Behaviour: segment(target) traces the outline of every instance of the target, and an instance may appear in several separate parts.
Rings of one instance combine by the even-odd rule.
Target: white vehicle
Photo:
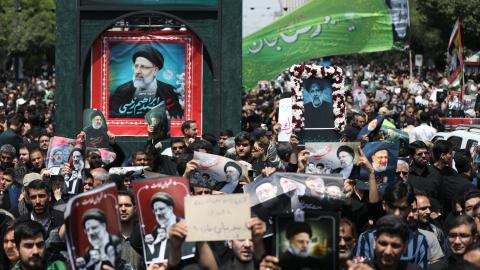
[[[433,143],[438,140],[445,140],[449,141],[452,145],[454,150],[463,149],[471,149],[472,145],[476,144],[478,145],[480,141],[480,126],[460,126],[462,125],[456,127],[456,130],[449,132],[437,132],[432,140]]]

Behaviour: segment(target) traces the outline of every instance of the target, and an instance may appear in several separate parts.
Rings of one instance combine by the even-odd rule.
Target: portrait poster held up
[[[111,183],[95,189],[78,195],[69,200],[65,210],[66,238],[70,263],[72,269],[102,269],[103,266],[109,266],[115,269],[120,269],[121,262],[121,236],[120,221],[117,207],[118,203],[117,198],[117,190],[115,184]]]
[[[148,125],[153,127],[153,135],[156,140],[163,140],[170,137],[170,125],[169,120],[167,114],[168,114],[165,106],[165,102],[162,101],[161,103],[153,108],[145,114],[145,119]]]
[[[170,129],[173,136],[181,136],[181,123],[189,118],[196,121],[202,131],[202,43],[194,34],[188,31],[181,31],[174,30],[166,32],[107,32],[98,39],[92,47],[92,93],[91,106],[102,110],[105,114],[107,122],[112,132],[121,136],[130,136],[147,135],[145,128],[145,116],[152,109],[163,103],[171,119],[170,124]]]
[[[47,157],[46,164],[49,171],[51,175],[59,175],[62,166],[69,161],[69,157],[72,150],[76,147],[81,147],[81,143],[74,139],[67,138],[58,136],[54,136],[50,141],[47,153]]]
[[[374,142],[370,142],[365,144],[362,149],[365,155],[371,163],[375,172],[375,176],[379,191],[383,191],[387,185],[396,181],[396,170],[399,148],[399,141],[376,141]],[[359,175],[352,173],[351,178],[362,181],[357,181],[357,188],[368,190],[368,172],[364,168],[360,168]]]
[[[190,194],[189,185],[187,179],[179,177],[164,177],[166,178],[142,179],[134,180],[133,186],[139,214],[144,254],[143,253],[146,265],[153,263],[159,263],[167,261],[169,252],[169,239],[167,239],[169,227],[178,222],[184,218],[184,198]],[[182,259],[193,257],[195,252],[195,243],[184,243],[182,246]]]
[[[109,138],[107,133],[108,131],[107,125],[104,116],[102,112],[96,109],[84,109],[83,120],[84,126],[83,130],[85,133],[85,144],[87,148],[109,148]]]
[[[191,185],[208,188],[225,193],[233,193],[237,187],[242,177],[243,176],[247,175],[246,168],[240,164],[228,158],[216,155],[200,152],[194,152],[194,160],[198,161],[199,164],[198,169],[193,172],[189,180]]]
[[[275,232],[274,243],[275,253],[279,260],[279,264],[282,269],[310,269],[323,270],[338,269],[338,251],[337,247],[338,243],[338,222],[339,218],[337,213],[315,210],[307,210],[301,215],[295,214],[275,216]]]
[[[353,168],[356,163],[359,156],[358,149],[360,142],[326,142],[324,143],[305,143],[305,148],[309,153],[307,164],[305,171],[308,174],[341,174],[344,179],[349,178]]]
[[[250,198],[251,210],[255,214],[269,225],[268,222],[272,215],[292,212],[298,209],[322,209],[335,210],[339,208],[345,199],[342,192],[343,182],[343,178],[339,175],[315,175],[295,173],[276,173],[268,177],[262,178],[244,186],[244,192],[249,194]]]
[[[289,70],[291,78],[288,84],[291,88],[292,96],[292,123],[303,142],[336,141],[340,138],[340,132],[345,128],[345,95],[343,87],[344,83],[344,78],[342,69],[336,66],[302,65],[292,65]]]

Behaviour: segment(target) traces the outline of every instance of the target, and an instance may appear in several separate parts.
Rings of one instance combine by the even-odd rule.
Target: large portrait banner
[[[105,265],[115,269],[119,266],[121,254],[121,238],[120,221],[118,211],[117,190],[114,182],[76,196],[69,200],[65,212],[67,246],[71,265],[71,269],[102,269]]]
[[[110,131],[117,135],[124,136],[136,136],[147,135],[145,116],[150,110],[163,103],[171,120],[170,126],[171,136],[181,136],[181,123],[188,119],[197,120],[198,130],[202,131],[202,44],[193,33],[186,31],[171,31],[169,32],[154,32],[147,34],[143,32],[108,32],[97,39],[92,47],[92,80],[91,107],[103,112]]]

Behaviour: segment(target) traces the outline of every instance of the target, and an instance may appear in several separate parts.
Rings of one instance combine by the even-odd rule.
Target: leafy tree
[[[22,57],[25,61],[25,68],[29,69],[34,68],[43,61],[53,62],[53,54],[55,43],[55,0],[0,0],[0,45],[0,56],[5,61],[10,59],[14,56]]]

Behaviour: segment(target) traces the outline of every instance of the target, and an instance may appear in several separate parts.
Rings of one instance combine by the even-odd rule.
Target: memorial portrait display
[[[305,171],[308,174],[341,174],[344,179],[349,177],[356,162],[359,156],[358,148],[361,144],[358,142],[336,142],[334,143],[327,142],[323,143],[306,143],[305,148],[309,153],[307,164]]]
[[[119,215],[116,206],[118,204],[117,197],[117,190],[115,184],[111,183],[95,189],[78,195],[68,201],[65,212],[66,238],[71,269],[102,269],[105,265],[114,269],[119,267],[121,252],[121,235]]]
[[[243,175],[246,175],[246,169],[240,164],[228,158],[216,155],[200,152],[194,152],[193,159],[199,162],[198,169],[191,174],[190,183],[193,186],[205,187],[214,190],[226,193],[232,193],[237,187]]]
[[[153,126],[153,132],[155,139],[162,140],[170,136],[170,127],[169,120],[167,116],[167,112],[165,102],[161,101],[159,105],[156,106],[149,111],[145,115],[145,119],[148,125]]]
[[[112,132],[119,135],[147,135],[144,127],[146,114],[155,107],[163,105],[171,118],[170,129],[173,136],[181,136],[181,123],[188,119],[196,120],[201,132],[202,92],[202,44],[193,33],[186,31],[153,32],[148,34],[137,32],[110,32],[104,34],[92,45],[92,85],[91,106],[105,112],[106,120]]]
[[[322,66],[321,65],[294,65],[290,67],[289,72],[291,76],[288,84],[292,94],[292,125],[298,131],[303,142],[336,141],[340,138],[340,132],[345,128],[345,93],[343,88],[344,82],[344,78],[342,69],[336,66]]]
[[[164,177],[166,178],[143,179],[134,180],[133,185],[139,215],[145,262],[147,264],[165,262],[168,257],[168,231],[171,225],[175,224],[184,218],[184,198],[189,195],[189,185],[187,179],[179,177]],[[195,243],[185,243],[182,247],[182,258],[189,258],[194,256],[195,250]]]
[[[329,212],[318,211],[305,211],[303,215],[299,216],[294,214],[286,215],[280,215],[275,218],[275,234],[274,241],[275,253],[282,269],[312,269],[323,270],[338,269],[338,251],[337,247],[338,237],[338,214]]]

